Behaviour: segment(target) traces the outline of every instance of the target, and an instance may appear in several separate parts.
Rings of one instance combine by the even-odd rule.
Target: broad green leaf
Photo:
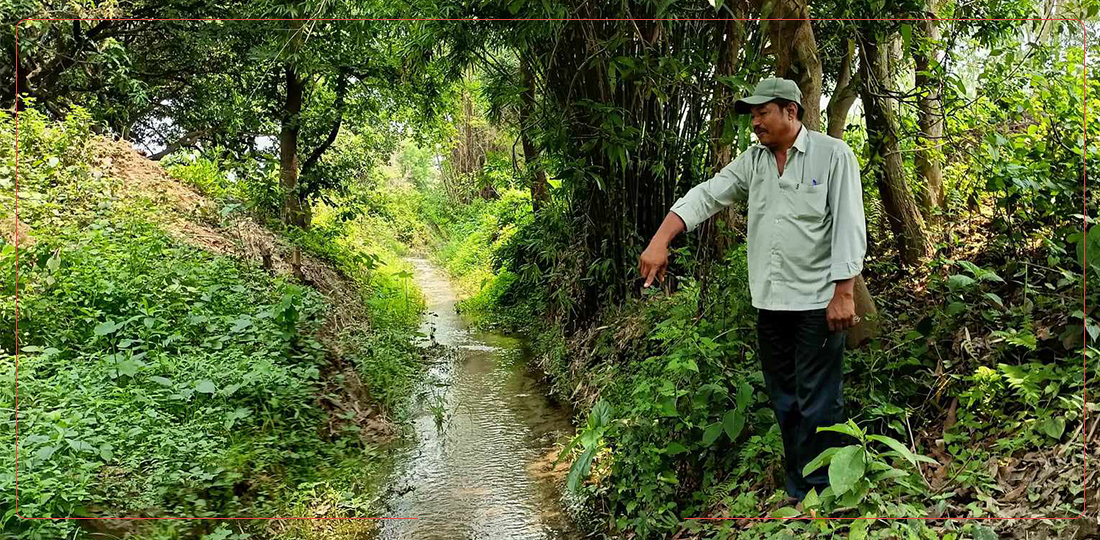
[[[661,412],[662,416],[667,417],[674,417],[679,415],[679,414],[676,408],[676,397],[670,397],[662,401],[661,406]]]
[[[683,445],[677,442],[670,442],[665,449],[665,453],[668,455],[676,455],[687,451],[687,448]]]
[[[609,425],[611,421],[612,413],[612,407],[607,402],[600,398],[594,406],[592,410],[592,414],[596,420],[596,426],[601,427]]]
[[[954,301],[949,304],[946,310],[948,315],[953,316],[963,312],[967,310],[968,306],[965,302]]]
[[[702,442],[705,446],[710,446],[715,442],[724,429],[721,423],[715,422],[706,428],[703,435]]]
[[[796,509],[792,507],[787,506],[777,509],[776,511],[772,512],[771,517],[778,518],[789,518],[798,516],[802,513]]]
[[[997,540],[999,535],[990,527],[983,525],[979,525],[975,524],[973,530],[974,540]]]
[[[66,439],[66,441],[70,447],[75,451],[82,452],[94,452],[95,450],[93,446],[88,443],[84,441],[76,439]]]
[[[1044,433],[1057,440],[1060,440],[1065,430],[1065,419],[1060,417],[1047,417],[1040,425]]]
[[[805,509],[815,508],[820,505],[820,501],[817,493],[816,488],[812,488],[807,493],[803,499],[802,504]]]
[[[831,426],[821,426],[817,428],[817,432],[829,431],[841,433],[855,438],[859,438],[858,432],[853,430],[848,424],[836,424]]]
[[[245,315],[243,315],[234,320],[234,323],[230,330],[233,332],[239,332],[252,325],[253,323],[252,319]]]
[[[979,280],[986,281],[992,281],[1000,283],[1004,283],[1004,279],[994,272],[990,270],[982,270],[977,276]]]
[[[117,369],[119,374],[128,376],[129,377],[133,377],[139,371],[140,364],[131,360],[125,360],[117,363]]]
[[[36,457],[42,460],[48,460],[56,452],[57,448],[56,446],[46,446],[39,449],[35,454]]]
[[[867,536],[867,531],[869,526],[874,520],[873,518],[869,519],[857,518],[853,520],[849,526],[848,540],[865,540]]]
[[[838,500],[838,505],[845,507],[853,507],[860,504],[868,492],[868,483],[860,481],[855,484],[851,489]]]
[[[864,452],[861,445],[851,445],[842,448],[834,455],[829,464],[829,475],[830,485],[837,496],[843,495],[856,484],[863,475],[865,469]]]
[[[803,476],[809,476],[814,471],[826,464],[829,463],[832,458],[840,449],[840,447],[834,447],[826,449],[808,463],[806,465],[803,470]]]
[[[976,276],[983,271],[980,267],[970,261],[960,260],[955,262],[957,264],[966,270],[972,275]]]
[[[997,295],[988,291],[984,296],[998,306],[1000,309],[1004,310],[1004,305],[1002,299]]]
[[[917,460],[915,454],[902,443],[888,436],[876,435],[869,435],[867,439],[880,442],[888,446],[908,461],[915,467],[917,466]]]
[[[872,478],[873,482],[876,483],[886,480],[903,477],[906,477],[910,474],[902,470],[890,467],[890,469],[875,475]]]
[[[118,328],[113,320],[109,320],[101,323],[97,325],[94,329],[95,335],[100,336],[105,336],[115,332]]]
[[[576,491],[579,487],[582,481],[588,476],[591,463],[597,447],[593,446],[585,450],[573,464],[567,476],[567,488],[571,491]]]
[[[735,442],[737,438],[740,434],[744,426],[745,418],[740,410],[729,410],[725,415],[723,421],[723,426],[726,433],[732,442]]]
[[[580,441],[580,436],[573,438],[559,453],[553,464],[555,468],[565,457],[569,455],[572,450]]]
[[[966,288],[973,284],[975,280],[969,276],[958,274],[948,276],[948,286],[950,290],[955,291]]]
[[[736,399],[737,409],[744,412],[751,402],[753,395],[753,387],[746,381],[742,381],[739,386],[738,393]]]
[[[212,381],[208,380],[201,380],[197,385],[195,390],[200,393],[213,394],[216,392],[216,386]]]
[[[153,376],[149,379],[155,383],[168,387],[174,386],[171,380],[167,378],[159,376]]]

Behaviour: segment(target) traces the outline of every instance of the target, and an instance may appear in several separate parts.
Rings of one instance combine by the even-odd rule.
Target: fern
[[[1052,367],[1036,363],[1031,363],[1020,366],[1009,365],[1003,363],[998,365],[999,369],[1009,384],[1021,397],[1027,403],[1036,406],[1041,395],[1040,384],[1053,378]]]

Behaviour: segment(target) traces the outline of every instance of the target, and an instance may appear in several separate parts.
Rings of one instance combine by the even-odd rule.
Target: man
[[[788,503],[799,502],[812,487],[819,493],[829,484],[826,466],[803,478],[803,467],[825,449],[843,444],[833,432],[817,433],[816,428],[845,422],[842,384],[845,331],[858,322],[853,299],[854,279],[862,270],[866,246],[866,227],[858,165],[853,151],[842,141],[807,129],[802,124],[801,92],[793,81],[773,77],[758,84],[752,95],[735,102],[736,114],[750,113],[759,144],[752,145],[711,179],[696,186],[676,202],[638,261],[648,288],[656,277],[663,281],[668,262],[668,245],[679,232],[691,230],[736,199],[748,201],[748,266],[752,305],[758,309],[758,352],[770,401],[780,426],[784,448]]]

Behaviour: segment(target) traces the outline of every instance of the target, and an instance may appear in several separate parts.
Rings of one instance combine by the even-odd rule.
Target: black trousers
[[[802,470],[806,464],[827,448],[848,444],[843,435],[833,432],[816,433],[816,428],[846,421],[843,393],[843,355],[846,337],[845,332],[831,332],[828,327],[825,309],[805,311],[778,311],[760,310],[758,318],[758,349],[766,388],[781,431],[785,454],[786,488],[788,495],[801,499],[813,487],[819,494],[828,484],[828,466],[822,467],[807,477],[803,477]]]

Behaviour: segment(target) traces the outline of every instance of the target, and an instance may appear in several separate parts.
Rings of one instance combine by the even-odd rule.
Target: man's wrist
[[[662,247],[666,249],[670,246],[673,238],[669,235],[665,234],[658,234],[653,237],[650,244],[656,245]]]
[[[854,286],[854,277],[843,280],[836,281],[836,287],[834,293],[835,296],[844,296],[849,297],[853,296]]]

